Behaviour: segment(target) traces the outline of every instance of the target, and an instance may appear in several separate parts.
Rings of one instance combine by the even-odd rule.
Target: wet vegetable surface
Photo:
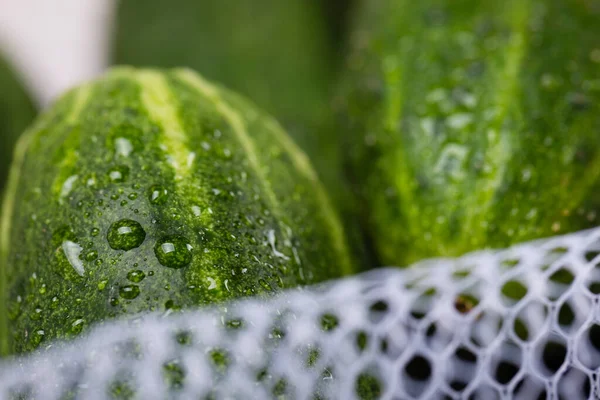
[[[598,226],[600,171],[600,2],[593,0],[508,1],[498,2],[428,0],[423,2],[377,0],[365,2],[355,17],[352,52],[347,62],[348,75],[339,100],[341,130],[347,136],[347,162],[356,193],[362,198],[363,219],[383,265],[407,265],[425,257],[454,256],[483,247],[501,247],[531,239]]]
[[[353,270],[343,232],[324,190],[307,159],[276,122],[242,98],[207,81],[190,70],[157,71],[117,68],[98,80],[69,92],[37,120],[20,143],[5,202],[2,223],[2,270],[9,313],[3,325],[8,334],[11,351],[19,352],[34,349],[46,340],[75,336],[91,323],[125,314],[155,310],[168,311],[242,296],[270,294],[287,287],[308,284],[348,274]]]

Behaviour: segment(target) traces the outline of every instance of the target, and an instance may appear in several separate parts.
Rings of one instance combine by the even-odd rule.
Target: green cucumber
[[[2,223],[2,259],[8,315],[3,326],[10,341],[10,351],[19,352],[35,349],[43,340],[62,339],[78,334],[84,326],[121,315],[156,310],[168,312],[190,306],[207,304],[242,296],[269,295],[282,289],[351,274],[353,269],[342,227],[309,161],[276,122],[242,97],[215,85],[188,69],[163,70],[114,68],[103,77],[68,93],[36,121],[19,143],[4,204]]]
[[[126,0],[118,4],[113,59],[117,65],[150,66],[166,68],[184,66],[197,70],[208,79],[216,81],[250,98],[259,106],[276,117],[310,156],[328,154],[320,150],[327,135],[318,129],[322,120],[326,116],[335,59],[335,55],[328,37],[327,27],[318,1],[292,0],[262,0],[259,5],[255,0],[222,1],[218,0],[178,0],[167,2],[160,0]]]
[[[204,76],[246,96],[281,122],[293,139],[309,156],[321,180],[326,187],[351,238],[353,254],[364,259],[364,251],[357,227],[354,208],[341,166],[340,137],[335,125],[331,104],[331,99],[341,65],[341,42],[343,16],[350,0],[321,1],[291,0],[231,0],[176,0],[167,2],[162,0],[125,0],[118,3],[116,16],[113,55],[113,62],[118,65],[147,66],[166,68],[184,66],[194,69]],[[338,18],[339,26],[334,26],[333,19]]]
[[[347,60],[347,73],[339,100],[340,129],[346,133],[349,171],[365,210],[363,220],[383,264],[407,265],[421,258],[458,255],[474,249],[504,247],[517,242],[598,226],[600,207],[600,77],[600,2],[596,0],[511,0],[502,2],[466,0],[387,1],[366,1],[355,17],[352,51]]]
[[[26,90],[10,65],[0,56],[0,93],[2,93],[0,101],[0,193],[2,192],[7,178],[14,146],[19,136],[35,117],[36,113],[35,107]]]

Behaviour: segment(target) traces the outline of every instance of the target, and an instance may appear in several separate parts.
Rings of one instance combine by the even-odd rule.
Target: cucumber
[[[291,0],[262,0],[259,5],[255,0],[237,0],[224,2],[220,0],[178,0],[167,2],[160,0],[126,0],[118,4],[113,56],[114,63],[120,65],[167,67],[186,66],[198,71],[208,79],[216,81],[252,99],[256,104],[272,114],[285,126],[296,141],[318,162],[328,154],[320,149],[332,132],[320,130],[321,121],[328,116],[327,110],[336,55],[330,40],[319,1]]]
[[[421,258],[458,255],[474,249],[505,247],[518,242],[598,226],[600,173],[600,2],[576,0],[511,0],[503,2],[464,0],[386,1],[366,1],[354,18],[352,50],[347,59],[345,79],[337,101],[340,130],[346,133],[346,160],[355,192],[360,196],[365,212],[362,218],[382,264],[407,265]]]
[[[243,98],[208,81],[189,69],[158,70],[121,67],[90,83],[70,91],[39,118],[20,141],[4,202],[2,221],[2,267],[8,316],[2,323],[10,341],[4,348],[16,353],[33,350],[44,341],[70,338],[90,324],[126,314],[158,310],[166,312],[251,295],[269,296],[285,288],[317,282],[353,273],[353,266],[340,222],[306,155],[292,141],[275,121]]]
[[[2,97],[0,101],[0,193],[2,192],[7,178],[14,146],[19,136],[35,117],[36,111],[27,91],[22,84],[19,78],[15,73],[13,69],[4,59],[0,53],[0,93],[2,93]]]
[[[184,66],[194,69],[204,76],[246,96],[281,122],[295,142],[307,153],[320,179],[327,188],[350,239],[353,254],[369,263],[357,226],[355,206],[342,170],[341,139],[334,120],[331,102],[341,66],[343,23],[350,0],[323,1],[289,0],[229,0],[176,0],[167,2],[160,0],[126,0],[118,3],[112,57],[114,64],[144,67],[150,66],[165,68]],[[340,22],[337,27],[332,23],[336,19]]]

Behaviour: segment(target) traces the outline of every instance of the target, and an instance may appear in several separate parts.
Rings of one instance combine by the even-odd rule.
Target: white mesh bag
[[[248,299],[216,308],[165,315],[152,314],[99,326],[78,341],[52,345],[32,356],[5,361],[0,367],[0,398],[71,399],[169,399],[478,399],[599,399],[600,343],[600,228],[520,245],[506,250],[476,252],[457,259],[440,259],[423,262],[407,269],[389,268],[307,289],[288,291],[266,302]]]

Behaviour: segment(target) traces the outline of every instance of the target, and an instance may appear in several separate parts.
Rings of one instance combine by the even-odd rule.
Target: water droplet
[[[131,141],[125,138],[121,137],[120,137],[115,140],[115,145],[116,155],[119,156],[128,157],[133,150],[133,147]]]
[[[109,179],[113,182],[118,183],[124,182],[127,178],[129,174],[129,168],[126,166],[116,166],[109,170],[108,175]]]
[[[91,261],[89,262],[96,260],[98,257],[98,252],[94,250],[91,250],[86,254],[85,259],[87,261]]]
[[[82,247],[78,244],[74,242],[68,240],[62,243],[62,248],[64,253],[67,259],[70,264],[80,276],[84,276],[84,267],[82,262],[79,257],[82,250]]]
[[[79,317],[72,322],[71,327],[71,333],[75,334],[76,335],[80,333],[82,331],[85,324],[85,320],[83,318]]]
[[[60,299],[56,296],[54,296],[51,300],[51,308],[55,309],[58,305],[60,301]]]
[[[68,177],[63,184],[61,188],[60,196],[61,200],[68,196],[72,190],[74,184],[78,178],[77,174],[72,176]]]
[[[43,340],[45,336],[45,331],[41,329],[39,329],[34,331],[31,337],[30,344],[35,348],[39,347],[40,344]]]
[[[273,230],[269,230],[267,236],[270,247],[271,246],[273,253],[276,257],[282,258],[285,260],[289,260],[289,257],[288,257],[284,254],[280,252],[276,249],[276,242],[275,231]]]
[[[137,193],[133,192],[129,194],[128,197],[131,200],[133,200],[137,199],[137,195],[138,197]]]
[[[43,311],[43,310],[40,306],[36,306],[33,311],[33,312],[30,316],[31,319],[34,320],[39,320]]]
[[[167,189],[160,185],[154,185],[150,187],[148,196],[151,203],[156,205],[165,203],[168,197],[168,193]]]
[[[119,305],[119,300],[117,298],[113,297],[111,299],[110,297],[109,304],[114,307],[115,307]]]
[[[261,279],[260,278],[259,283],[264,289],[268,291],[272,291],[273,290],[271,286],[268,282],[263,279]]]
[[[196,157],[196,153],[194,152],[190,152],[187,158],[187,167],[190,168],[191,168],[193,164]]]
[[[97,182],[95,176],[91,176],[86,179],[86,185],[89,187],[93,187],[95,186]]]
[[[138,297],[140,293],[140,288],[136,285],[128,285],[120,287],[119,292],[120,297],[131,300],[136,298]]]
[[[155,254],[159,262],[164,266],[177,269],[187,266],[192,260],[191,246],[186,238],[179,236],[170,236],[162,239],[157,242],[154,248]]]
[[[140,224],[136,221],[127,219],[123,219],[112,224],[109,229],[107,235],[107,239],[112,249],[119,250],[123,250],[127,251],[139,247],[145,239],[146,233]]]
[[[97,286],[100,291],[104,290],[108,282],[107,280],[103,280],[99,282]]]
[[[456,113],[458,114],[451,115],[447,120],[448,126],[454,129],[455,129],[459,130],[464,128],[468,125],[473,121],[473,118],[471,114],[465,113]]]
[[[437,103],[442,101],[446,99],[447,98],[447,94],[445,89],[440,88],[436,88],[427,94],[426,99],[427,102],[433,103]]]
[[[208,290],[212,290],[217,288],[217,284],[215,279],[210,277],[207,277],[206,280],[207,280],[209,284],[207,288]]]
[[[145,277],[146,276],[144,272],[140,270],[132,270],[134,271],[130,271],[127,275],[127,279],[131,281],[131,282],[138,283],[142,281]]]

